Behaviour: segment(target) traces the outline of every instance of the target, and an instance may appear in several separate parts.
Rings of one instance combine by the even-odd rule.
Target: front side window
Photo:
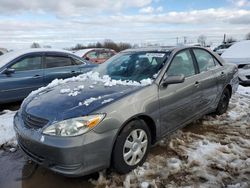
[[[69,57],[57,56],[46,56],[45,59],[46,64],[46,68],[51,68],[60,67],[71,66],[72,64],[72,62],[70,58]]]
[[[167,71],[167,75],[170,76],[178,76],[183,74],[185,77],[189,77],[190,76],[195,75],[195,70],[194,65],[191,54],[189,50],[185,50],[177,54],[172,61],[168,70]]]
[[[40,56],[34,56],[30,57],[26,57],[18,61],[13,65],[9,68],[15,69],[15,71],[26,71],[31,70],[42,69],[42,57]]]
[[[214,66],[215,68],[215,60],[213,56],[209,53],[204,50],[200,49],[194,49],[193,51],[195,55],[199,68],[200,72],[204,72],[209,70],[213,68]]]

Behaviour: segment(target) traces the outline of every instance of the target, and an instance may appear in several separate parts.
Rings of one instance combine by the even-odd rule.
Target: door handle
[[[34,78],[41,78],[43,76],[39,75],[35,75],[35,76],[32,77]]]
[[[71,74],[75,74],[77,72],[75,71],[71,71]]]
[[[194,85],[195,87],[199,87],[200,86],[200,82],[198,81],[196,81]]]

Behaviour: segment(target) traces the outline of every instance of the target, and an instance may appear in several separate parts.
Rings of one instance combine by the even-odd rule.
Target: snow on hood
[[[57,84],[53,86],[53,88],[46,87],[46,89],[40,89],[40,91],[35,94],[33,93],[30,97],[26,98],[22,105],[22,111],[25,110],[26,112],[39,117],[47,119],[51,121],[57,121],[70,118],[89,114],[105,105],[121,98],[126,95],[138,90],[142,88],[137,86],[131,85],[113,85],[112,87],[103,85],[103,82],[94,82],[94,84],[92,80],[86,80],[84,81],[66,82],[63,84]]]
[[[92,83],[101,82],[103,83],[105,87],[109,87],[117,85],[132,86],[146,86],[152,84],[153,80],[149,78],[148,79],[144,79],[139,82],[128,80],[123,81],[121,80],[116,80],[112,79],[107,75],[102,76],[104,77],[100,77],[99,73],[90,71],[90,72],[83,74],[79,75],[79,76],[66,79],[56,79],[54,80],[49,84],[45,87],[42,87],[37,90],[33,91],[28,97],[39,94],[40,93],[46,92],[46,90],[49,90],[59,85],[65,84],[69,82],[82,82],[88,80],[90,80],[94,82]],[[66,88],[65,90],[63,89],[60,91],[66,93],[71,91]],[[91,85],[88,87],[93,88],[95,87]],[[82,90],[84,87],[84,85],[81,86],[83,87]],[[74,96],[74,94],[71,95]]]
[[[249,59],[250,61],[250,40],[246,40],[246,41],[237,42],[227,49],[225,51],[221,56],[222,58],[229,59],[236,59],[240,58],[245,59]]]

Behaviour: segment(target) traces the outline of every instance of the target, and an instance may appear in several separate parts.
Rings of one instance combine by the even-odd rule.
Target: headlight
[[[250,69],[250,64],[248,64],[243,67],[245,69]]]
[[[99,114],[97,115],[92,115],[81,117],[65,120],[51,125],[45,129],[43,130],[43,134],[57,136],[77,136],[83,134],[87,132],[93,128],[97,125],[104,119],[105,115],[103,114]]]

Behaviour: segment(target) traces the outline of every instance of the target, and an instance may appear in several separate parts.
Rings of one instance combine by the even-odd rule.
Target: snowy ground
[[[13,118],[16,112],[14,111],[5,110],[1,112],[0,113],[0,146],[4,144],[11,145],[16,145],[15,132],[14,133],[13,122]]]
[[[228,111],[225,115],[215,117],[207,116],[200,120],[195,122],[183,129],[179,131],[167,139],[163,140],[156,146],[152,149],[146,162],[142,167],[139,167],[127,175],[119,175],[113,172],[108,174],[102,171],[98,180],[89,180],[98,187],[181,187],[230,187],[234,188],[243,187],[250,187],[250,88],[240,86],[237,94],[232,97]],[[15,112],[9,111],[3,111],[0,115],[0,145],[5,143],[10,144],[15,144],[15,137],[12,125],[13,117]]]

